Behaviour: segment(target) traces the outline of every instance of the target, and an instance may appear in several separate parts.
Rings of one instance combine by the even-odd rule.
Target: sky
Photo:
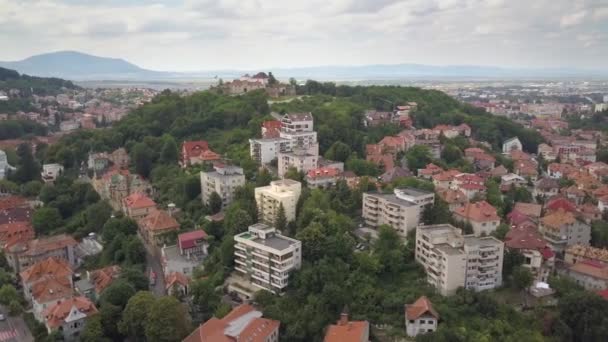
[[[73,50],[108,57],[123,58],[142,67],[155,70],[182,71],[316,66],[414,63],[437,65],[485,65],[509,67],[571,67],[608,70],[608,0],[263,0],[0,0],[0,61],[19,60],[35,54],[64,50]]]

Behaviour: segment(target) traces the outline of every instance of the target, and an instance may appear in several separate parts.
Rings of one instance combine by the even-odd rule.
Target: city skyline
[[[0,32],[0,45],[10,48],[0,51],[0,61],[20,60],[37,54],[61,50],[75,50],[106,57],[121,58],[147,69],[173,71],[307,67],[311,66],[415,63],[433,65],[470,65],[530,68],[576,67],[586,69],[605,69],[603,58],[608,52],[608,5],[602,5],[600,0],[541,0],[532,2],[493,0],[367,1],[363,0],[313,1],[210,1],[174,1],[158,0],[153,3],[137,0],[122,1],[108,0],[95,2],[72,0],[50,0],[39,2],[21,2],[13,0],[0,0]]]

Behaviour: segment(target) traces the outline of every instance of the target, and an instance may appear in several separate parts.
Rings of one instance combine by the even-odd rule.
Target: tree
[[[221,302],[221,296],[215,291],[215,287],[211,280],[207,279],[202,279],[194,282],[191,287],[191,292],[193,296],[193,301],[196,305],[197,309],[201,314],[204,319],[208,319],[213,316],[214,313],[217,309]]]
[[[264,168],[259,171],[258,172],[255,179],[256,187],[260,187],[269,185],[273,178],[269,171],[265,168]]]
[[[35,211],[32,217],[32,224],[37,234],[41,235],[48,234],[63,225],[63,219],[58,209],[50,207],[44,207]]]
[[[287,220],[285,211],[284,207],[282,203],[280,203],[274,223],[275,228],[282,232],[284,231],[287,226]]]
[[[524,261],[524,257],[519,251],[515,250],[507,249],[505,252],[503,260],[503,279],[510,279],[513,272],[516,268],[522,265]]]
[[[19,292],[12,285],[6,284],[1,287],[0,288],[0,304],[4,305],[8,305],[13,301],[19,301],[20,297]]]
[[[175,341],[181,341],[190,331],[190,319],[182,304],[175,298],[171,296],[166,296],[158,299],[153,303],[149,311],[145,327],[145,334],[148,342]]]
[[[101,295],[100,300],[101,305],[108,304],[114,305],[124,309],[128,301],[135,293],[135,291],[132,285],[123,280],[117,280],[112,283],[109,287],[105,289]]]
[[[286,179],[291,179],[299,182],[303,182],[304,180],[304,174],[296,169],[295,167],[289,167],[287,171],[285,172],[284,177]]]
[[[87,232],[101,232],[103,227],[110,217],[112,213],[112,207],[105,201],[100,201],[87,207],[85,211],[86,227]]]
[[[494,232],[491,233],[491,235],[498,239],[502,241],[505,239],[507,233],[509,232],[510,228],[508,224],[502,223],[501,223]]]
[[[441,152],[441,156],[442,160],[443,160],[449,164],[451,164],[460,161],[462,158],[462,152],[457,146],[450,144],[446,144]]]
[[[222,199],[217,192],[213,191],[209,196],[209,200],[207,204],[212,214],[215,214],[221,211],[223,203]]]
[[[415,170],[424,168],[428,164],[432,161],[430,151],[428,147],[424,145],[415,145],[406,152],[407,167],[411,170]]]
[[[118,325],[119,331],[133,341],[145,341],[145,329],[149,313],[156,300],[156,299],[152,293],[148,291],[140,291],[130,298],[123,312],[121,320]]]
[[[567,296],[561,299],[558,304],[559,314],[559,319],[565,323],[570,329],[572,333],[572,341],[604,341],[608,340],[608,301],[593,293],[581,291]]]
[[[269,72],[268,75],[268,84],[270,85],[274,85],[278,83],[277,79],[274,76],[272,72]]]
[[[118,328],[118,324],[121,318],[122,308],[118,306],[110,304],[106,302],[100,307],[99,314],[101,318],[101,323],[104,335],[110,338],[115,341],[123,339],[120,333]]]
[[[17,169],[12,178],[17,182],[22,184],[30,181],[35,180],[40,178],[40,172],[38,163],[35,160],[32,154],[31,148],[28,143],[21,143],[17,148],[17,153],[19,160],[17,167]]]
[[[21,191],[22,195],[27,197],[31,197],[38,196],[43,186],[43,183],[37,180],[33,180],[24,184]]]
[[[327,151],[325,154],[325,158],[332,160],[344,162],[349,158],[352,153],[350,146],[340,141],[336,141]]]
[[[137,291],[142,291],[147,290],[149,285],[149,281],[146,275],[139,269],[135,267],[123,266],[120,273],[120,279],[122,279],[129,283]]]
[[[145,247],[139,238],[135,235],[132,235],[125,240],[124,239],[122,250],[124,251],[125,261],[128,265],[145,264],[146,260],[146,252]]]
[[[435,196],[435,203],[431,206],[427,206],[423,211],[422,220],[426,225],[436,224],[449,223],[452,217],[448,204],[442,199],[438,196]]]
[[[23,307],[19,301],[19,300],[14,299],[9,302],[9,314],[12,316],[20,316],[23,311]]]
[[[79,339],[83,342],[110,342],[111,340],[104,335],[102,324],[101,320],[102,320],[100,315],[95,315],[86,320],[86,324],[84,329]]]
[[[164,143],[160,155],[160,162],[167,164],[173,164],[177,163],[179,154],[178,147],[174,138],[167,134],[164,138]]]
[[[224,219],[224,229],[225,233],[230,235],[234,235],[246,230],[248,226],[254,223],[251,217],[248,212],[242,209],[236,205],[231,205],[226,211]]]
[[[512,273],[511,286],[516,289],[523,290],[529,288],[532,284],[534,279],[532,274],[529,269],[523,266],[519,266],[514,269]]]
[[[144,177],[148,178],[152,169],[154,157],[154,151],[150,149],[147,144],[143,143],[138,143],[133,147],[132,154],[132,160],[135,166],[136,172]]]

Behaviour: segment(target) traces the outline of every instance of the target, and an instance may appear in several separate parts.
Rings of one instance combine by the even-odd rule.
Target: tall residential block
[[[301,183],[290,179],[272,181],[269,186],[255,188],[255,195],[258,211],[258,220],[273,226],[281,205],[283,206],[287,221],[294,221],[296,217],[296,206],[301,193]]]
[[[214,191],[222,198],[223,206],[226,206],[232,202],[235,191],[237,187],[245,185],[245,176],[242,168],[234,166],[218,165],[214,166],[215,171],[208,172],[201,172],[201,197],[204,204],[208,204],[210,196]]]

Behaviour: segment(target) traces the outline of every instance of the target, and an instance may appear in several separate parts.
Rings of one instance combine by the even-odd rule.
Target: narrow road
[[[154,293],[157,296],[162,296],[166,295],[165,286],[165,281],[159,257],[154,254],[149,246],[144,242],[144,246],[146,247],[146,276],[150,279],[150,270],[156,273],[156,281],[154,286],[150,286],[150,291]]]
[[[0,342],[34,342],[34,339],[27,325],[21,316],[12,317],[8,315],[8,310],[5,306],[0,306],[0,313],[4,316],[5,320],[0,321]]]

